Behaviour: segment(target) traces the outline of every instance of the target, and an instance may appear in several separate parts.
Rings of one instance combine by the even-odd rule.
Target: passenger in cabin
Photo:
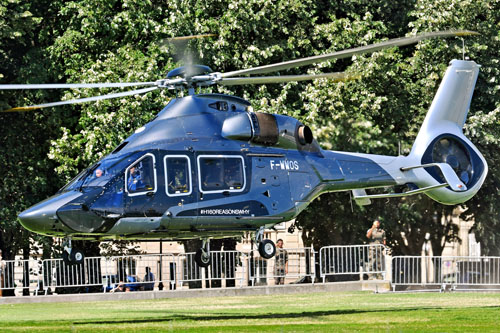
[[[226,185],[226,188],[231,189],[240,189],[242,186],[242,176],[240,164],[240,161],[236,159],[232,159],[225,162],[224,175],[224,181]]]
[[[185,165],[171,163],[168,168],[169,172],[169,188],[172,193],[176,193],[187,192],[187,179],[186,174]]]

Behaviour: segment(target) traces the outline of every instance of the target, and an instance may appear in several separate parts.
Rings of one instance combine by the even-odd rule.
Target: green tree
[[[228,71],[320,54],[372,43],[406,33],[460,28],[480,31],[481,36],[466,39],[466,54],[483,65],[466,130],[484,153],[490,165],[495,165],[498,159],[499,65],[496,59],[499,41],[499,0],[466,1],[450,0],[347,1],[275,1],[265,0],[243,1],[142,1],[92,0],[23,2],[13,0],[0,2],[0,82],[8,83],[153,81],[163,77],[169,70],[191,61],[205,64],[217,71]],[[257,110],[294,116],[311,126],[323,147],[330,149],[396,155],[401,144],[402,153],[408,153],[449,60],[462,56],[462,42],[458,39],[424,41],[415,47],[395,48],[371,54],[285,71],[281,74],[311,73],[346,70],[362,79],[334,84],[326,80],[278,85],[210,88],[214,91],[234,94],[248,99]],[[84,168],[102,158],[136,129],[152,119],[173,95],[167,91],[156,91],[145,95],[49,109],[41,112],[2,114],[0,125],[5,142],[0,149],[0,161],[8,170],[7,184],[0,193],[0,247],[15,243],[14,251],[36,238],[21,234],[15,223],[17,213],[50,194]],[[444,239],[454,239],[454,226],[437,222],[452,210],[422,197],[376,202],[371,206],[351,209],[348,194],[328,194],[315,202],[298,219],[297,225],[303,229],[308,244],[320,245],[348,241],[352,243],[365,241],[365,232],[374,217],[382,217],[392,245],[401,253],[417,254],[427,232],[432,231],[434,253],[439,255]],[[469,202],[464,205],[466,218],[475,218],[478,236],[489,251],[498,247],[500,240],[496,235],[499,214],[496,208],[499,175],[492,167],[484,188]],[[104,94],[112,90],[76,90],[65,91],[0,92],[0,108]],[[166,40],[170,37],[211,33],[216,37],[172,45]]]
[[[49,196],[57,190],[61,183],[52,171],[56,163],[46,158],[50,144],[49,139],[59,137],[59,127],[64,114],[54,115],[49,111],[37,113],[0,113],[0,132],[2,136],[2,143],[0,147],[0,158],[4,179],[0,192],[0,246],[6,259],[11,259],[21,248],[25,257],[29,256],[29,248],[35,241],[48,251],[51,249],[52,240],[38,235],[31,235],[17,224],[17,214],[31,205]],[[41,1],[37,5],[20,1],[0,1],[0,83],[28,83],[52,81],[54,77],[46,71],[48,64],[44,55],[44,43],[39,33],[45,23],[42,17],[51,10],[38,11],[44,6],[51,7],[47,2]],[[49,92],[23,92],[1,91],[0,96],[0,108],[5,109],[14,106],[33,102],[37,98],[49,98],[53,95]]]
[[[439,1],[418,1],[416,9],[411,15],[416,18],[412,25],[415,30],[422,30],[441,29],[450,27],[471,29],[480,33],[476,38],[465,40],[465,55],[482,66],[480,72],[466,125],[466,133],[478,147],[485,157],[490,167],[488,176],[482,188],[475,197],[463,205],[465,211],[461,216],[466,219],[473,219],[476,223],[474,227],[478,239],[482,244],[483,253],[493,255],[500,255],[500,240],[498,231],[500,226],[500,213],[497,207],[500,197],[498,189],[500,181],[500,171],[495,167],[500,161],[499,141],[500,133],[500,126],[498,115],[500,111],[500,66],[498,58],[498,50],[500,46],[500,1],[496,0],[468,1],[441,0]],[[432,58],[444,62],[450,58],[450,54],[462,51],[461,45],[456,45],[452,48],[442,47],[435,48],[430,46],[419,50],[421,59]]]
[[[452,59],[462,57],[462,42],[456,39],[423,41],[415,48],[391,49],[354,59],[349,69],[361,74],[362,80],[332,85],[327,82],[316,82],[309,85],[303,95],[306,109],[314,115],[314,131],[323,146],[333,149],[395,155],[399,144],[403,146],[402,153],[408,153],[434,95],[447,63]],[[496,165],[498,158],[498,123],[496,116],[498,112],[498,62],[496,58],[498,47],[498,1],[416,1],[414,8],[407,8],[407,15],[412,19],[409,25],[415,32],[453,29],[468,29],[480,31],[481,36],[465,39],[466,54],[483,65],[466,127],[466,132],[483,153],[490,165]],[[367,219],[374,215],[381,216],[396,254],[419,254],[426,233],[430,233],[435,255],[439,255],[446,240],[456,239],[456,227],[451,224],[449,217],[453,209],[432,202],[424,196],[415,198],[395,199],[383,203],[375,202],[370,206],[358,210],[361,215],[368,212],[364,225],[369,226]],[[475,198],[464,204],[466,218],[475,219],[480,238],[489,253],[498,248],[498,232],[494,231],[498,223],[498,210],[494,208],[498,198],[498,177],[495,170],[491,170],[484,187]],[[333,216],[329,230],[336,228],[342,233],[343,228],[348,232],[348,227],[352,220],[344,219],[346,202],[341,205],[328,205],[329,200],[322,200],[314,206],[315,215],[324,210]],[[357,236],[358,242],[364,240],[364,230],[359,230]],[[340,237],[332,235],[323,245]],[[303,223],[305,217],[299,217],[298,222]],[[443,215],[445,223],[441,223]]]

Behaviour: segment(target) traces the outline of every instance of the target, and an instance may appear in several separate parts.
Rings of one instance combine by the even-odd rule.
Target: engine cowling
[[[311,151],[319,151],[319,147],[313,136],[311,129],[294,118],[282,115],[269,114],[258,112],[246,112],[233,115],[227,118],[222,125],[221,134],[225,139],[245,141],[264,146],[271,146],[286,149],[293,149]]]

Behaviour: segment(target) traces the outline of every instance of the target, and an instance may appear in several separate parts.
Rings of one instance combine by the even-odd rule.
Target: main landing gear
[[[194,259],[196,263],[199,267],[208,267],[211,263],[211,257],[210,252],[209,239],[204,239],[203,242],[202,248],[199,249],[195,254]]]
[[[263,239],[264,231],[264,227],[260,227],[256,232],[254,237],[260,256],[265,259],[269,259],[275,256],[276,250],[276,245],[272,240],[268,239]],[[197,250],[195,254],[194,259],[197,265],[204,268],[210,266],[211,262],[211,256],[210,252],[209,239],[203,239],[203,244],[201,248]]]
[[[85,257],[83,251],[79,249],[73,249],[71,243],[71,238],[68,238],[64,240],[63,245],[63,252],[62,257],[65,264],[69,265],[73,265],[82,264],[84,260]]]
[[[276,251],[276,247],[273,241],[269,239],[263,239],[264,229],[264,227],[260,227],[260,228],[256,233],[255,237],[257,244],[259,253],[263,258],[268,259],[272,258],[275,255]]]

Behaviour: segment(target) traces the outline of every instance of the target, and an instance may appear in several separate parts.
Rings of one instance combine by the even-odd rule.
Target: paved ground
[[[4,297],[0,298],[0,304],[39,303],[66,302],[88,302],[101,301],[124,300],[156,299],[167,298],[213,297],[234,296],[263,295],[288,294],[318,292],[338,292],[371,290],[375,292],[385,292],[390,290],[390,284],[386,281],[354,281],[350,282],[320,283],[312,285],[308,284],[294,285],[270,286],[263,286],[236,288],[201,289],[164,291],[146,291],[114,293],[79,294],[59,295],[37,296]]]

